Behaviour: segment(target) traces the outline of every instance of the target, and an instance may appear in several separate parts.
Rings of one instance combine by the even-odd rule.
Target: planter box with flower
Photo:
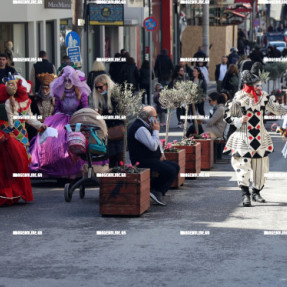
[[[186,158],[184,149],[179,149],[174,147],[175,144],[176,146],[177,141],[173,141],[173,143],[168,143],[168,144],[164,146],[164,153],[167,160],[177,163],[179,165],[180,169],[177,179],[175,180],[171,186],[177,188],[183,185],[185,180],[185,177],[181,177],[180,174],[185,173]]]
[[[204,133],[200,135],[192,135],[196,142],[199,142],[201,145],[201,170],[209,170],[213,167],[214,163],[214,140],[209,137],[211,136],[207,133]]]
[[[201,145],[198,141],[197,143],[193,138],[187,138],[181,140],[183,141],[176,143],[175,147],[179,149],[184,149],[186,153],[185,164],[185,173],[199,174],[201,170]]]
[[[106,174],[119,175],[125,175],[125,177],[115,177],[117,176],[109,177],[110,176],[100,178],[100,213],[103,215],[122,215],[139,216],[149,209],[150,205],[150,170],[137,168],[137,166],[133,166],[130,164],[125,165],[121,162],[121,166],[110,169]]]
[[[103,215],[140,215],[150,207],[150,169],[140,169],[131,165],[124,165],[126,157],[127,135],[127,120],[125,120],[124,150],[124,154],[123,158],[124,162],[120,162],[120,166],[110,169],[107,173],[111,173],[118,174],[122,173],[126,175],[125,177],[104,177],[100,178],[100,213]],[[142,107],[142,102],[141,104],[143,90],[136,94],[133,93],[133,87],[125,82],[122,86],[116,83],[112,91],[112,98],[117,103],[116,108],[116,114],[122,116],[135,116]]]

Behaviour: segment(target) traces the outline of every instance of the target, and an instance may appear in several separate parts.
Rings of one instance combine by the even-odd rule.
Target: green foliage
[[[115,85],[112,91],[112,96],[117,104],[117,113],[120,114],[128,116],[132,116],[136,114],[141,110],[142,106],[142,96],[144,92],[143,90],[139,92],[135,93],[133,93],[132,89],[132,85],[125,82],[123,86],[119,84],[115,84]]]

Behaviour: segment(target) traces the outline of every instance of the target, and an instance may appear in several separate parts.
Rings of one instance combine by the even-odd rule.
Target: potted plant
[[[128,122],[127,118],[135,116],[141,110],[142,106],[142,96],[144,92],[143,90],[140,91],[136,93],[133,93],[133,86],[132,84],[128,84],[125,81],[123,85],[119,84],[115,84],[115,85],[112,91],[112,95],[114,100],[117,104],[116,111],[118,115],[123,115],[127,117],[124,121],[125,126],[124,143],[124,154],[123,158],[124,162],[124,164],[126,159],[127,139],[127,134]]]
[[[203,93],[199,90],[198,85],[191,81],[183,81],[181,82],[177,82],[175,85],[175,89],[176,89],[178,93],[178,97],[179,97],[181,101],[181,105],[185,108],[185,116],[184,121],[183,138],[186,138],[189,107],[191,104],[194,116],[196,113],[195,107],[195,103],[197,103],[201,102],[203,97]],[[198,134],[198,127],[197,120],[195,120],[195,127]]]
[[[169,143],[164,146],[164,153],[167,160],[177,163],[179,165],[180,169],[177,179],[175,179],[175,180],[171,186],[177,188],[183,185],[184,183],[185,177],[179,176],[184,173],[185,173],[185,167],[186,163],[185,156],[185,150],[176,148],[175,146],[177,143],[176,139],[175,141],[174,139],[173,143]]]
[[[112,168],[107,172],[107,176],[100,178],[100,213],[103,215],[128,215],[139,216],[149,209],[150,205],[150,169],[141,169],[137,167],[138,163],[134,166],[130,164],[125,164],[120,161],[120,166]],[[121,177],[116,176],[121,174]],[[108,175],[115,175],[111,177]]]
[[[185,162],[186,160],[185,169],[185,173],[199,174],[201,170],[201,145],[200,143],[195,141],[193,137],[189,138],[183,138],[179,143],[178,141],[175,145],[176,148],[183,149],[186,151],[186,156]],[[194,177],[186,177],[189,178],[196,178]]]
[[[214,141],[210,136],[208,133],[204,133],[200,135],[195,134],[191,136],[193,136],[195,140],[195,141],[200,143],[201,145],[201,169],[204,170],[209,170],[213,167],[214,163]]]
[[[166,130],[165,141],[167,144],[168,140],[168,136],[170,123],[171,115],[172,110],[173,110],[181,106],[181,102],[183,101],[182,94],[180,94],[178,90],[174,88],[170,89],[169,90],[166,86],[160,93],[159,101],[162,107],[162,108],[167,110]]]

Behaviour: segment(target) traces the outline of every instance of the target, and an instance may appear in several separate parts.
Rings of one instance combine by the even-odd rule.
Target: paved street
[[[140,218],[119,217],[102,217],[99,213],[99,188],[91,188],[86,191],[86,199],[80,200],[77,191],[71,203],[65,203],[63,187],[47,183],[33,186],[35,201],[31,204],[20,204],[7,208],[0,208],[1,230],[1,287],[67,286],[71,287],[86,286],[211,286],[287,286],[286,264],[287,260],[286,241],[287,235],[264,235],[264,231],[287,231],[287,195],[286,191],[287,181],[286,172],[287,162],[280,153],[284,143],[278,135],[272,135],[276,150],[270,157],[272,178],[268,180],[262,195],[268,200],[266,204],[255,204],[250,208],[242,208],[241,203],[241,195],[237,187],[233,171],[229,163],[218,163],[209,173],[210,177],[187,181],[179,190],[170,190],[166,197],[168,205],[164,207],[154,205]],[[15,236],[12,231],[40,230],[43,234],[39,236]],[[126,231],[126,236],[96,235],[97,231]],[[206,231],[210,235],[180,235],[180,231]],[[284,172],[281,179],[277,177],[279,172]],[[178,138],[178,133],[175,134],[170,139]]]

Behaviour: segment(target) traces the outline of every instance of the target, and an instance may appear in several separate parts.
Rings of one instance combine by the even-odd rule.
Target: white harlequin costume
[[[269,161],[268,157],[269,153],[273,152],[273,144],[270,136],[264,126],[263,122],[265,113],[270,111],[276,115],[283,115],[287,114],[287,109],[275,102],[275,96],[269,96],[266,92],[262,92],[261,96],[258,96],[258,100],[256,104],[255,98],[251,98],[248,93],[243,90],[236,93],[234,99],[227,104],[224,117],[225,121],[230,124],[233,124],[237,129],[229,138],[224,149],[224,153],[231,153],[232,157],[232,165],[236,173],[239,186],[245,186],[249,187],[251,170],[253,170],[253,187],[259,191],[263,188],[265,180],[264,174],[269,172]],[[243,115],[248,115],[248,121],[244,124],[241,119]]]

